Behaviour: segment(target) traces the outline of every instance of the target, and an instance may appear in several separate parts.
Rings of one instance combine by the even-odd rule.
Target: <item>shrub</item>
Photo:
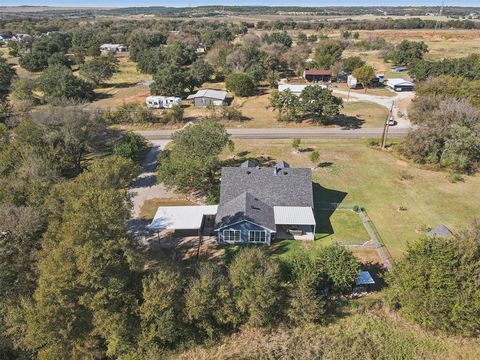
[[[119,156],[133,160],[136,160],[141,152],[145,150],[147,146],[145,139],[141,136],[131,132],[125,134],[118,140],[114,144],[112,148],[113,154]]]
[[[223,106],[220,108],[221,114],[221,118],[226,120],[233,121],[240,121],[243,119],[242,112],[238,109],[234,108],[230,106]]]
[[[154,114],[152,110],[145,107],[139,104],[129,103],[131,104],[125,104],[121,106],[114,111],[107,112],[105,115],[107,121],[111,124],[134,124],[151,123],[155,123],[159,122],[159,118]]]
[[[237,96],[252,96],[255,92],[256,88],[255,83],[249,75],[245,73],[237,72],[238,73],[233,73],[227,76],[226,81],[226,88]]]
[[[168,121],[169,122],[174,123],[178,123],[183,121],[184,117],[184,110],[180,104],[174,104],[171,109],[167,112],[166,117]]]

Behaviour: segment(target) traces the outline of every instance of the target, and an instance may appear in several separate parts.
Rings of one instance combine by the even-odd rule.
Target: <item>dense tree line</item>
[[[461,230],[452,238],[423,238],[409,245],[407,252],[404,256],[396,265],[393,272],[388,277],[390,286],[389,291],[390,303],[406,316],[426,328],[470,336],[477,336],[480,328],[480,295],[479,282],[480,260],[480,224],[476,221],[469,226]]]
[[[425,80],[431,77],[434,77],[442,75],[446,75],[473,80],[480,80],[480,55],[476,54],[472,54],[462,58],[450,59],[446,58],[442,60],[436,61],[423,60],[412,62],[409,66],[409,73],[415,80]]]
[[[474,172],[480,164],[480,130],[479,126],[480,114],[477,108],[465,100],[459,100],[449,97],[445,98],[425,96],[415,99],[408,117],[417,126],[411,130],[400,146],[400,153],[416,162],[445,168],[461,172]]]

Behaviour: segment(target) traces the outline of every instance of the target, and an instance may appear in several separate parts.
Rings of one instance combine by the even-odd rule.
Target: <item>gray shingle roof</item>
[[[218,207],[216,218],[215,228],[219,229],[227,225],[247,220],[259,225],[260,225],[273,231],[276,229],[275,225],[274,212],[273,208],[251,194],[247,192],[245,192]]]
[[[280,166],[270,167],[222,167],[221,180],[220,202],[216,220],[216,228],[221,224],[226,224],[226,219],[235,218],[239,205],[233,206],[230,202],[235,199],[234,204],[241,200],[237,199],[240,195],[248,193],[254,198],[272,208],[275,206],[313,207],[313,192],[311,176],[311,169],[307,168],[291,168],[285,163],[279,163]],[[272,211],[272,221],[274,226],[273,209]],[[260,219],[266,222],[266,219]]]

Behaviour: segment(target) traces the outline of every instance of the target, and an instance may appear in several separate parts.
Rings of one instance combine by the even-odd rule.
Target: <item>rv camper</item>
[[[148,108],[154,108],[158,109],[163,108],[171,108],[175,105],[180,103],[181,102],[181,98],[172,96],[171,97],[161,96],[150,96],[146,98],[146,104]]]

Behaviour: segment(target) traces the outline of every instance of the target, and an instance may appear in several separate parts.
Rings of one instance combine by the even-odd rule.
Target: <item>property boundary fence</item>
[[[315,202],[315,209],[323,211],[342,209],[355,211],[358,215],[362,223],[370,237],[370,239],[362,244],[344,244],[340,243],[341,246],[352,248],[360,248],[375,249],[384,265],[390,271],[394,262],[393,257],[386,247],[382,236],[364,208],[355,204],[346,204],[331,202],[332,203],[322,202]]]

